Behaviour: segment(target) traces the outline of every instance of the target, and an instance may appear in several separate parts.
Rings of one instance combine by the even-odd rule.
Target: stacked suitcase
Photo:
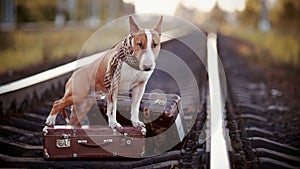
[[[106,102],[105,98],[97,97],[97,105],[92,108],[88,115],[89,125],[84,125],[81,127],[75,127],[64,125],[55,126],[55,128],[45,127],[43,131],[44,153],[46,159],[89,158],[119,157],[140,158],[150,155],[158,154],[171,149],[183,140],[186,130],[183,123],[183,114],[180,105],[180,97],[176,95],[172,94],[146,93],[143,96],[140,106],[140,120],[144,122],[147,128],[135,128],[131,126],[130,117],[131,97],[131,93],[126,93],[118,96],[117,109],[117,120],[124,128],[120,130],[112,129],[108,127],[106,115]]]

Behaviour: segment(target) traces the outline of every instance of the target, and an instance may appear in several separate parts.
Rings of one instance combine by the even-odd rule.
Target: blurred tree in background
[[[274,0],[265,0],[267,1],[267,5],[269,9],[269,16],[272,27],[276,29],[286,30],[293,31],[298,31],[300,28],[300,1],[298,0],[277,0],[274,4]],[[241,12],[240,16],[240,20],[243,24],[257,27],[260,19],[261,13],[261,0],[247,0],[246,6],[245,10]]]
[[[11,0],[13,1],[5,0],[0,0],[0,9],[3,10],[6,8],[10,8],[13,12],[10,17],[14,18],[11,22],[17,23],[17,24],[29,22],[53,22],[56,18],[58,12],[62,13],[67,21],[80,21],[87,20],[91,19],[91,16],[97,16],[100,20],[105,22],[124,15],[134,12],[134,9],[132,5],[125,4],[122,0],[49,0],[51,1],[43,0]],[[6,13],[0,10],[0,20],[3,21],[6,19],[3,13]],[[12,6],[8,6],[9,3]]]
[[[261,8],[260,4],[260,0],[247,0],[246,6],[244,10],[245,11],[242,11],[240,15],[240,19],[241,23],[246,25],[257,26],[258,23],[260,18]]]
[[[300,31],[300,0],[247,0],[245,10],[243,10],[239,16],[240,23],[241,23],[239,31],[233,31],[231,35],[239,37],[253,44],[259,53],[252,52],[256,50],[249,50],[248,55],[256,59],[261,62],[264,62],[263,59],[267,55],[274,63],[278,63],[283,65],[287,65],[287,67],[291,68],[291,66],[300,70]],[[271,26],[271,30],[266,31],[262,31],[259,28],[262,17],[262,7],[263,1],[266,2],[268,19]]]
[[[270,19],[272,24],[276,27],[281,29],[282,30],[287,30],[295,32],[300,30],[300,1],[298,0],[278,0],[278,1],[275,5],[270,12]]]
[[[17,22],[30,22],[49,21],[54,21],[56,5],[57,2],[54,0],[50,1],[46,1],[26,0],[18,0],[17,2],[16,0],[17,14]]]
[[[239,14],[239,19],[241,23],[250,26],[257,27],[261,18],[262,6],[262,1],[266,1],[269,13],[269,19],[272,27],[283,29],[287,29],[291,30],[296,31],[300,29],[300,24],[299,20],[300,16],[300,0],[247,0],[245,9]],[[15,0],[16,8],[16,23],[31,22],[50,21],[54,21],[58,6],[59,0],[46,1],[32,0]],[[108,19],[117,17],[122,15],[122,0],[95,0],[99,5],[99,10],[98,10],[100,19],[104,21]],[[73,2],[77,4],[76,9],[75,20],[83,20],[89,17],[89,8],[91,0],[88,1],[84,0],[74,0]],[[220,17],[217,15],[221,13],[217,6],[212,11],[212,15],[216,15],[217,20],[220,20],[224,15]],[[70,20],[70,14],[68,10],[64,9],[66,20]],[[69,1],[62,1],[66,3]]]

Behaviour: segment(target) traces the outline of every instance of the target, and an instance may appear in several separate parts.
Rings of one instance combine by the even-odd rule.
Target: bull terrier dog
[[[76,70],[67,82],[65,86],[65,95],[60,99],[55,101],[49,115],[46,120],[46,126],[54,126],[56,117],[59,112],[61,112],[68,125],[76,126],[80,126],[80,122],[88,112],[95,102],[95,97],[89,97],[92,93],[103,92],[107,97],[107,110],[108,122],[110,127],[119,129],[122,128],[121,124],[117,122],[116,118],[117,102],[117,97],[118,93],[126,92],[132,89],[131,120],[133,127],[145,127],[144,123],[139,120],[139,112],[140,102],[144,93],[146,85],[155,68],[157,59],[160,51],[161,26],[163,17],[162,15],[156,25],[153,29],[141,29],[135,22],[131,16],[129,16],[130,34],[128,35],[114,47],[96,60]],[[65,108],[71,105],[71,110],[70,121],[67,116]]]

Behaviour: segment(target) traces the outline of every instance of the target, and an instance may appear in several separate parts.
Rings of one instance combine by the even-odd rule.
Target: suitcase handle
[[[108,145],[112,143],[114,141],[112,140],[104,141],[103,143],[97,144],[87,143],[87,141],[86,140],[82,141],[83,140],[78,140],[77,143],[83,146],[94,148],[96,148]]]

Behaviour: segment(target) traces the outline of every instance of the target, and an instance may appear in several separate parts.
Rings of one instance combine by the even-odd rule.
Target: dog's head
[[[154,28],[152,29],[141,29],[135,22],[131,16],[129,16],[130,32],[132,39],[130,43],[133,48],[134,51],[133,51],[139,63],[139,69],[143,71],[150,71],[154,69],[156,64],[156,62],[160,49],[161,26],[161,25],[163,17],[162,15]]]

